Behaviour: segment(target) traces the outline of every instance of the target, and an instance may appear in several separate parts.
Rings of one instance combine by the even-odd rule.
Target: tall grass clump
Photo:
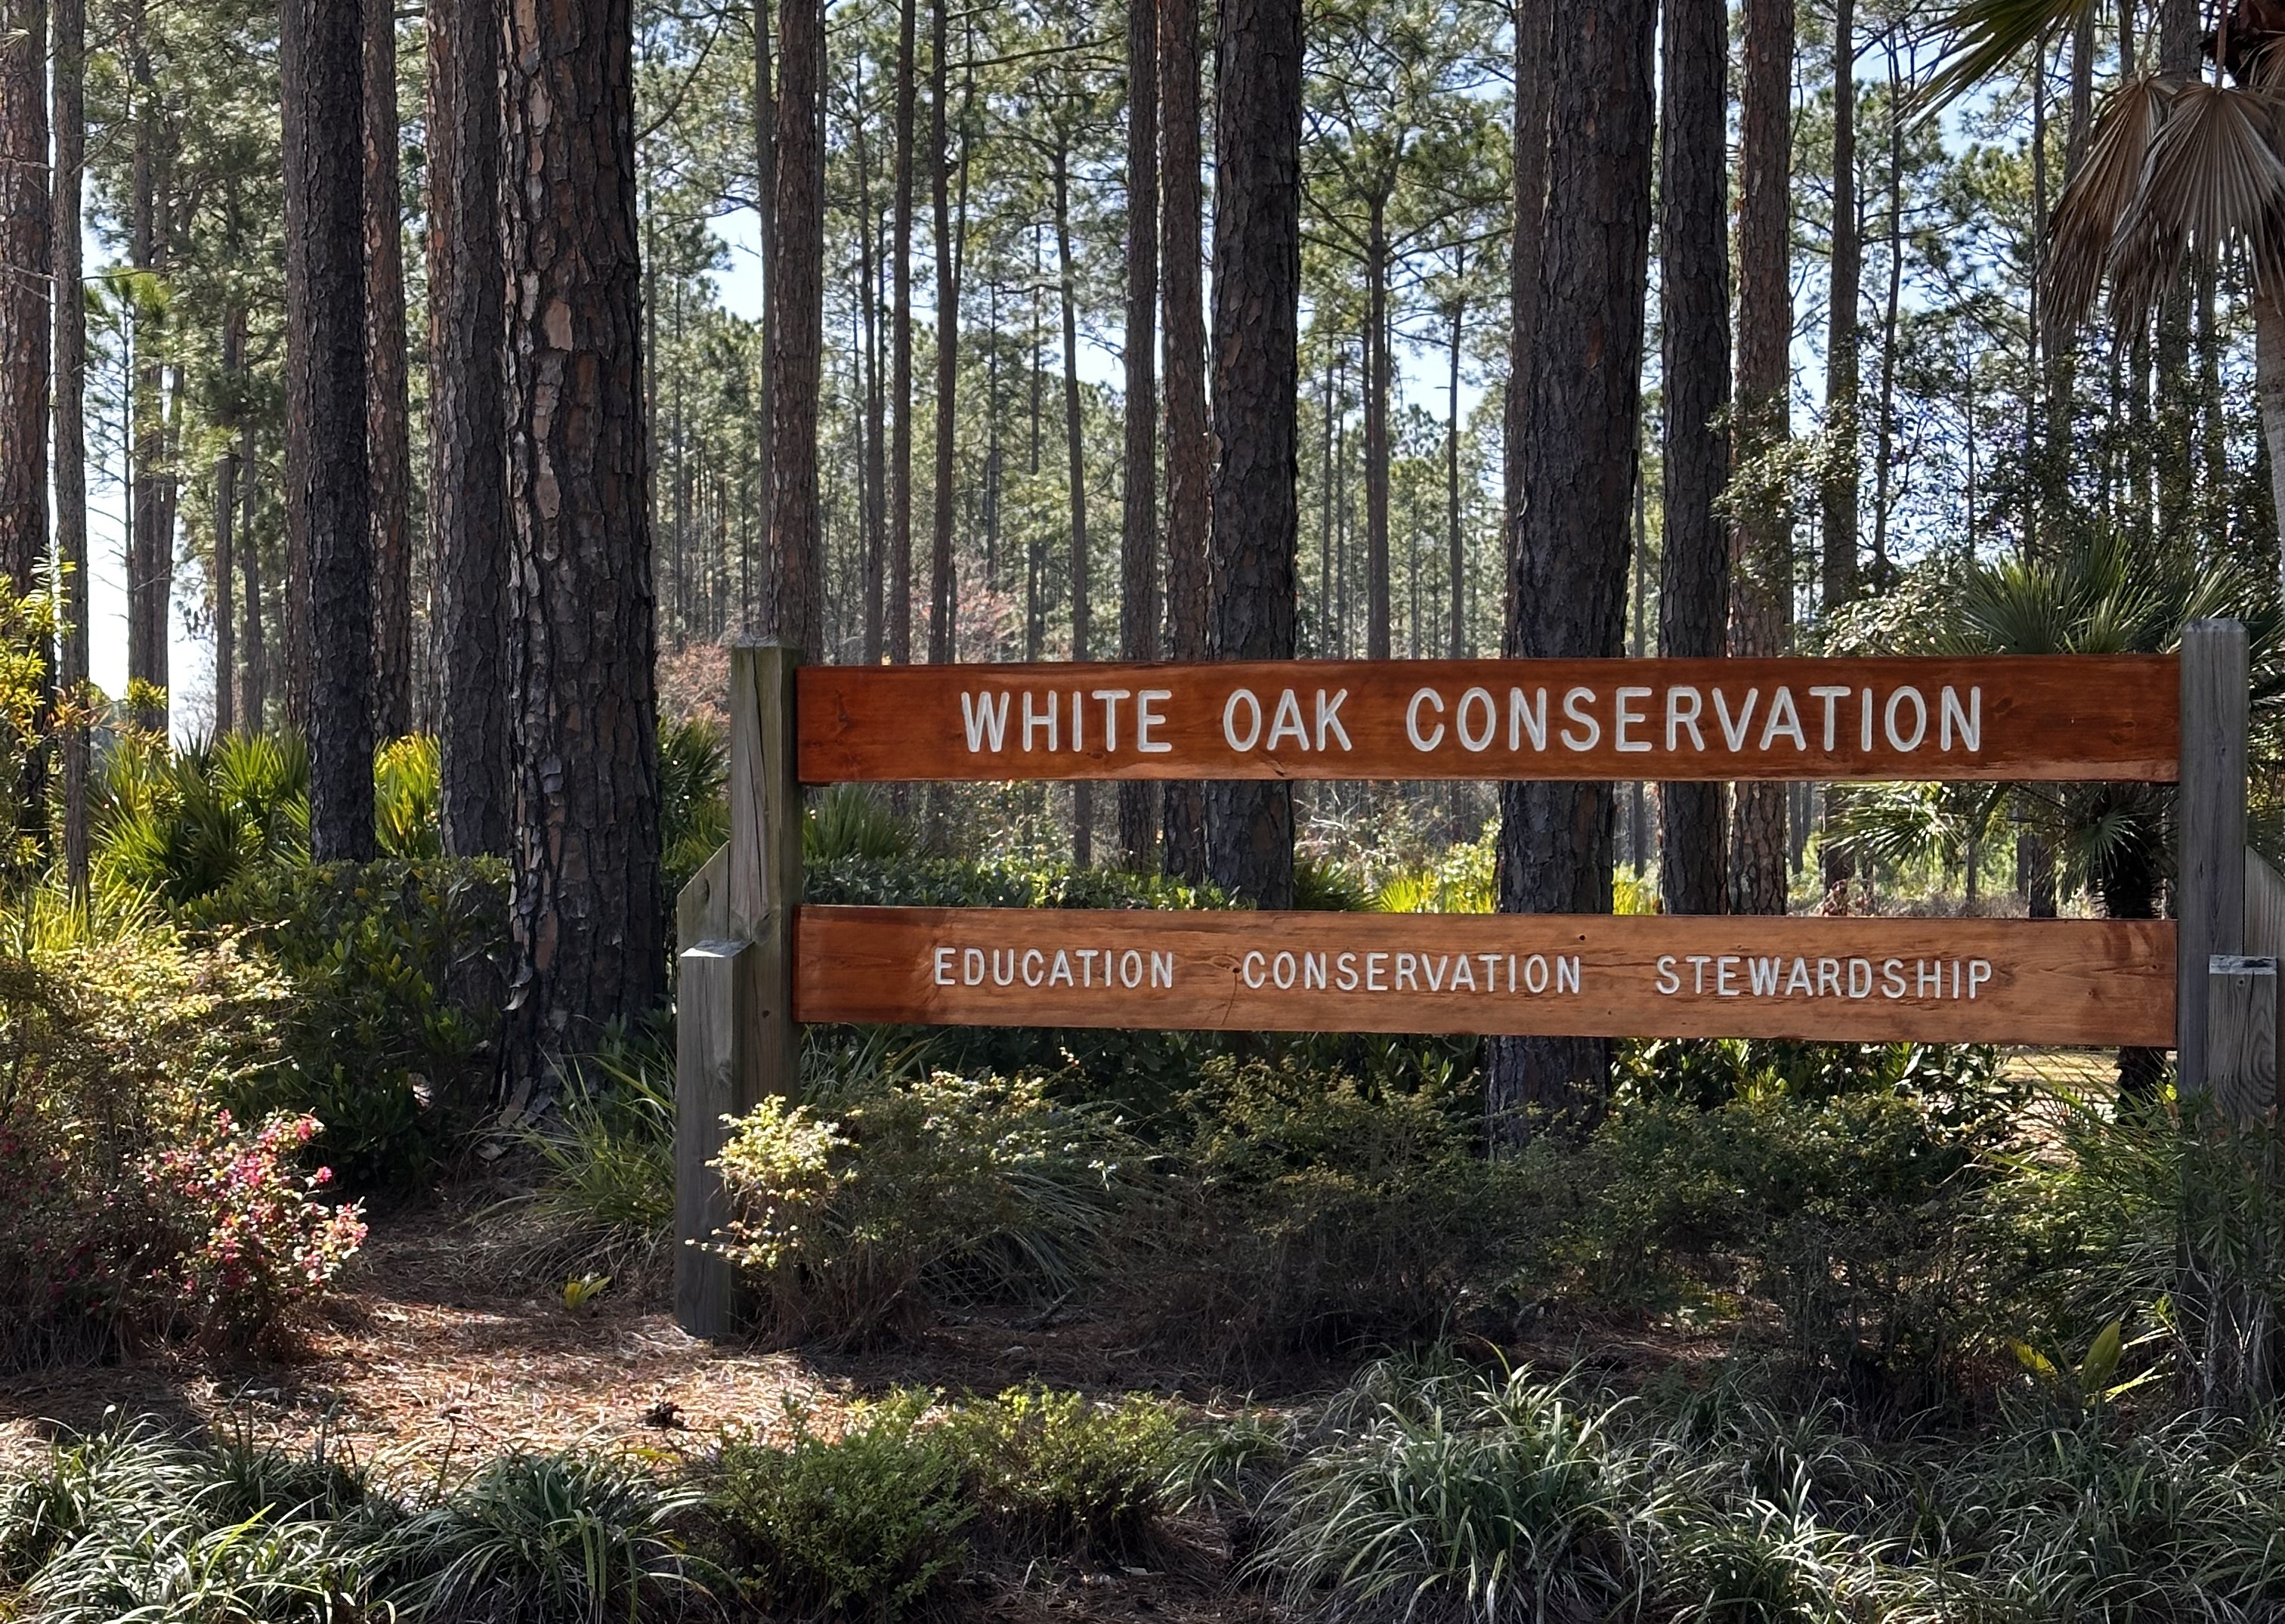
[[[389,1597],[403,1617],[469,1624],[577,1624],[659,1615],[700,1589],[701,1574],[679,1530],[704,1496],[695,1486],[663,1486],[633,1463],[569,1452],[554,1454],[513,1453],[495,1459],[447,1499],[406,1519],[388,1536],[385,1547],[393,1577]]]
[[[1331,1409],[1325,1436],[1268,1494],[1274,1533],[1253,1563],[1293,1606],[1359,1619],[1449,1618],[1493,1624],[1612,1616],[1645,1598],[1654,1571],[1654,1533],[1661,1505],[1646,1456],[1615,1435],[1613,1410],[1581,1400],[1567,1381],[1543,1381],[1524,1369],[1502,1376],[1386,1365],[1370,1369]]]
[[[139,1424],[52,1450],[44,1468],[0,1496],[0,1582],[22,1582],[29,1617],[61,1624],[349,1624],[367,1618],[373,1590],[365,1526],[350,1512],[364,1499],[361,1477],[337,1461],[293,1459],[235,1445],[200,1450],[174,1444]]]

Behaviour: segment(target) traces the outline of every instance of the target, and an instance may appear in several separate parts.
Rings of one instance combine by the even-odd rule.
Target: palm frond
[[[2272,92],[2198,82],[2179,85],[2150,141],[2143,178],[2113,238],[2108,265],[2113,315],[2124,325],[2138,322],[2155,306],[2187,256],[2195,255],[2212,263],[2242,248],[2262,281],[2278,274],[2278,256],[2285,248],[2285,161],[2277,152],[2281,101]]]
[[[1920,119],[1935,116],[1957,98],[1997,74],[2026,50],[2085,19],[2101,16],[2106,9],[2096,0],[1966,0],[1942,20],[1938,29],[1947,43],[1940,67],[1916,99]]]
[[[2109,263],[2112,245],[2142,185],[2151,146],[2179,83],[2152,74],[2120,84],[2110,95],[2093,125],[2084,164],[2061,194],[2053,217],[2043,292],[2050,313],[2062,331],[2075,331],[2085,323]]]

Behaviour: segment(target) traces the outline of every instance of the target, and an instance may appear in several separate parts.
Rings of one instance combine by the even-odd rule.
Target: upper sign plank
[[[805,667],[798,674],[799,776],[804,782],[1117,779],[2053,781],[2173,781],[2179,762],[2179,662],[2171,656],[2046,656],[1962,659],[1467,661]]]

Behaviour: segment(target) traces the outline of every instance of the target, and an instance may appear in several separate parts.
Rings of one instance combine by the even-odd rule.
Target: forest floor
[[[234,1436],[296,1452],[321,1447],[365,1464],[379,1480],[404,1491],[452,1479],[508,1450],[628,1449],[665,1471],[703,1458],[724,1432],[764,1436],[784,1427],[789,1403],[819,1416],[900,1385],[985,1393],[1032,1379],[1100,1393],[1147,1390],[1213,1405],[1222,1398],[1121,1345],[1117,1326],[1080,1313],[1048,1324],[1035,1312],[942,1322],[916,1342],[879,1353],[838,1357],[698,1341],[678,1329],[661,1290],[609,1291],[576,1312],[512,1265],[511,1249],[463,1208],[388,1213],[373,1220],[365,1250],[318,1314],[296,1330],[294,1345],[266,1356],[220,1360],[172,1348],[101,1365],[54,1366],[0,1375],[0,1471],[31,1463],[49,1442],[144,1418],[175,1436]],[[1279,1616],[1263,1597],[1231,1587],[1227,1550],[1212,1527],[1177,1521],[1149,1568],[971,1574],[959,1613],[996,1619],[1244,1620]]]

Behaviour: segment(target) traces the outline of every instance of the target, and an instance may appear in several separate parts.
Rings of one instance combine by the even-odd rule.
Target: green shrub
[[[2235,1408],[2273,1392],[2280,1367],[2275,1338],[2285,1306],[2285,1139],[2273,1121],[2237,1126],[2201,1100],[2114,1110],[2092,1101],[2059,1097],[2053,1150],[2016,1162],[2015,1176],[1991,1192],[1994,1240],[2013,1239],[2022,1247],[2017,1280],[2026,1306],[2026,1338],[2065,1356],[2083,1345],[2096,1329],[2116,1319],[2132,1330],[2155,1330],[2174,1372],[2206,1408]]]
[[[962,1468],[942,1429],[920,1424],[930,1404],[927,1395],[907,1393],[849,1414],[837,1435],[822,1435],[800,1409],[789,1413],[792,1436],[784,1447],[743,1443],[726,1444],[715,1462],[712,1508],[728,1530],[754,1588],[772,1608],[886,1620],[909,1612],[963,1564],[968,1548],[963,1530],[974,1510],[962,1498]]]
[[[489,1100],[499,1010],[505,1000],[508,934],[506,869],[497,859],[437,859],[420,863],[309,864],[261,868],[184,911],[187,921],[208,931],[233,933],[279,965],[294,991],[278,1023],[288,1064],[249,1079],[232,1097],[242,1112],[308,1111],[326,1125],[318,1148],[352,1189],[407,1189],[425,1181],[455,1134],[473,1122]]]
[[[773,1096],[740,1121],[718,1159],[734,1214],[722,1250],[763,1284],[777,1335],[860,1343],[908,1330],[931,1302],[985,1294],[1067,1291],[1084,1272],[1118,1191],[1125,1137],[1099,1113],[1051,1104],[1037,1079],[969,1079],[938,1071],[811,1106]]]
[[[1441,1074],[1408,1090],[1316,1069],[1291,1055],[1274,1063],[1220,1056],[1205,1063],[1198,1087],[1183,1098],[1184,1129],[1169,1156],[1170,1175],[1123,1231],[1135,1256],[1120,1273],[1160,1338],[1240,1365],[1292,1353],[1324,1354],[1433,1335],[1512,1274],[1540,1237],[1535,1164],[1488,1161],[1479,1154],[1465,1075]]]
[[[1645,1596],[1654,1570],[1653,1533],[1665,1505],[1654,1494],[1644,1459],[1613,1435],[1614,1411],[1582,1405],[1562,1382],[1544,1382],[1520,1369],[1503,1378],[1385,1369],[1368,1370],[1333,1407],[1327,1437],[1306,1455],[1268,1497],[1276,1531],[1252,1565],[1278,1582],[1292,1605],[1350,1618],[1397,1620],[1419,1614],[1498,1623],[1620,1616]]]
[[[1139,1553],[1163,1509],[1166,1479],[1174,1463],[1179,1428],[1166,1406],[1140,1394],[1100,1406],[1076,1392],[1058,1393],[1035,1384],[962,1406],[943,1424],[954,1449],[966,1463],[969,1488],[988,1524],[1003,1541],[1025,1551],[1095,1559]]]
[[[1557,1251],[1582,1291],[1606,1302],[1646,1306],[1739,1291],[1772,1303],[1794,1345],[1807,1356],[1893,1401],[1924,1402],[1985,1329],[1991,1259],[1980,1251],[1973,1225],[2009,1121],[1994,1097],[1950,1108],[1904,1091],[1807,1097],[1775,1091],[1747,1095],[1711,1111],[1670,1098],[1637,1098],[1616,1110],[1569,1173],[1575,1198]]]
[[[654,1615],[696,1585],[698,1576],[678,1526],[704,1498],[694,1487],[663,1487],[638,1466],[589,1455],[511,1453],[489,1463],[445,1501],[404,1521],[385,1537],[392,1581],[389,1597],[405,1617],[481,1624],[588,1624],[592,1620]]]

